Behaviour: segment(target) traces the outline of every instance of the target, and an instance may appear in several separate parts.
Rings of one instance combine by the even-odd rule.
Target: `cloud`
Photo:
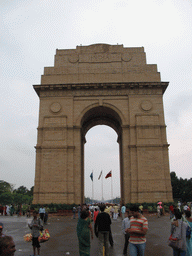
[[[0,137],[3,146],[0,150],[0,165],[3,169],[3,178],[9,182],[13,180],[17,186],[22,185],[31,187],[34,181],[35,165],[35,156],[34,145],[36,145],[38,118],[39,99],[32,86],[34,84],[39,84],[44,67],[54,65],[54,55],[57,48],[64,49],[74,49],[78,44],[87,45],[97,43],[122,44],[126,47],[144,46],[147,58],[147,63],[157,65],[163,81],[171,81],[163,97],[164,101],[165,117],[167,127],[168,143],[170,143],[170,161],[171,171],[179,172],[181,168],[183,177],[190,177],[189,170],[192,166],[190,159],[191,147],[191,112],[192,78],[191,74],[192,66],[192,51],[191,47],[192,35],[191,31],[192,17],[192,1],[168,1],[151,0],[147,1],[137,0],[124,1],[120,0],[86,0],[78,1],[74,0],[58,1],[44,0],[40,1],[34,0],[12,1],[8,0],[1,3],[0,16],[1,25],[0,60],[1,71],[0,76],[1,82],[0,87],[1,91],[0,98]],[[90,137],[88,132],[85,147],[85,166],[87,173],[94,169],[98,175],[102,167],[106,171],[114,168],[117,181],[117,194],[120,193],[119,176],[119,152],[116,133],[112,130],[105,131],[104,125],[101,133],[96,128]],[[86,193],[91,193],[90,185],[86,184],[89,189]],[[185,168],[181,167],[185,161]],[[110,187],[110,180],[107,181]]]

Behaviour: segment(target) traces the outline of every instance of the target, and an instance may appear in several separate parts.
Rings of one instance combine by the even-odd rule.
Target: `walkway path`
[[[46,226],[51,234],[51,238],[48,242],[41,244],[41,256],[59,256],[63,255],[78,256],[78,242],[76,232],[77,219],[72,219],[69,217],[54,216],[49,218],[48,223]],[[170,223],[169,216],[165,216],[159,219],[154,215],[149,215],[145,217],[147,217],[149,222],[149,230],[147,234],[146,256],[172,256],[172,249],[167,245],[167,241],[169,236],[170,228]],[[0,216],[0,222],[4,222],[4,232],[5,234],[13,236],[16,246],[17,250],[15,254],[17,256],[29,256],[32,252],[32,248],[31,243],[24,242],[23,237],[25,234],[30,233],[30,229],[26,226],[29,219],[25,217],[7,216]],[[121,220],[120,218],[117,221],[112,221],[112,230],[114,242],[114,246],[110,248],[110,256],[118,256],[122,255],[124,241],[124,237],[121,231]],[[94,235],[91,246],[91,256],[98,256],[97,249],[97,239]]]

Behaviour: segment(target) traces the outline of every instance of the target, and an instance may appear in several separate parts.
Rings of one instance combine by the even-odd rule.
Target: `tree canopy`
[[[188,179],[179,178],[177,177],[175,172],[171,172],[170,174],[171,176],[171,180],[173,195],[173,199],[178,200],[180,200],[184,202],[188,202],[192,201],[192,178],[188,180]]]
[[[12,192],[13,190],[13,185],[5,181],[1,180],[0,181],[0,194],[4,193],[5,192]]]
[[[25,186],[21,186],[18,188],[13,190],[13,185],[5,181],[1,180],[0,183],[0,205],[20,204],[30,204],[32,203],[33,195],[33,186],[29,191]]]

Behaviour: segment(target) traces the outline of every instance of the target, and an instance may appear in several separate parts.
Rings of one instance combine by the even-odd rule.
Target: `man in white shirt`
[[[45,210],[45,209],[43,205],[41,205],[41,207],[39,209],[39,214],[42,221],[44,222]]]

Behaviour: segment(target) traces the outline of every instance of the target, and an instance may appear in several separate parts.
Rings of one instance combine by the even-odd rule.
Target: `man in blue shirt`
[[[122,216],[122,221],[125,217],[126,208],[124,204],[122,204],[121,210]]]

